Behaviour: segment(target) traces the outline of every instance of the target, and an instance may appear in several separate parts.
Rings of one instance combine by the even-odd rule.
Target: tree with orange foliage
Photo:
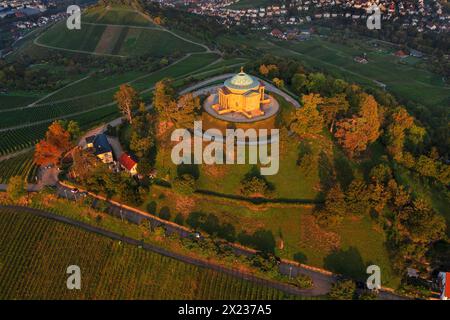
[[[350,157],[352,157],[357,154],[366,150],[368,144],[372,143],[377,140],[380,134],[380,126],[381,126],[378,113],[378,105],[373,96],[365,94],[360,95],[360,110],[358,114],[349,119],[344,119],[336,123],[336,127],[337,129],[335,135],[339,143],[344,149]]]
[[[266,65],[262,64],[263,65],[260,65],[259,69],[259,73],[265,77],[267,77],[269,73],[269,70]]]
[[[132,122],[132,114],[133,110],[137,107],[139,100],[138,95],[134,88],[127,84],[123,84],[116,93],[114,97],[117,103],[120,110],[128,120],[131,125]]]
[[[346,94],[338,94],[334,96],[329,98],[324,98],[323,103],[319,107],[320,113],[322,114],[325,123],[329,128],[330,133],[334,132],[333,131],[335,122],[337,117],[339,113],[347,112],[349,108],[349,104],[346,98]]]
[[[298,135],[302,136],[310,134],[317,134],[321,132],[323,128],[323,119],[322,115],[318,112],[317,106],[323,102],[323,98],[318,94],[311,94],[302,96],[302,107],[297,109],[295,112],[293,122],[291,125],[290,129]]]
[[[46,165],[51,164],[56,165],[59,161],[63,154],[70,148],[71,144],[70,139],[70,134],[62,126],[60,122],[56,121],[49,126],[45,139],[36,144],[34,157],[35,163],[39,165]]]
[[[388,125],[386,134],[387,146],[387,150],[390,155],[397,161],[401,160],[403,153],[403,149],[405,141],[405,131],[413,127],[414,123],[414,118],[408,114],[408,112],[402,107],[398,107],[391,115],[390,124]]]

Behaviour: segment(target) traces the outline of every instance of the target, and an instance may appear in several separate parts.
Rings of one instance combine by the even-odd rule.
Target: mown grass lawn
[[[175,220],[178,214],[182,216],[185,224],[192,212],[202,212],[215,216],[218,220],[220,225],[232,224],[237,239],[240,233],[252,234],[258,230],[265,230],[270,232],[275,240],[275,253],[279,256],[350,276],[360,279],[365,279],[367,265],[375,264],[379,265],[383,274],[383,285],[395,287],[399,284],[399,278],[392,270],[387,249],[385,245],[385,238],[383,230],[379,227],[368,217],[347,217],[340,226],[330,229],[324,229],[317,225],[313,214],[315,209],[313,205],[257,205],[215,197],[198,194],[191,196],[185,196],[179,195],[169,189],[153,186],[151,192],[151,196],[141,208],[145,209],[148,203],[153,202],[157,203],[156,212],[151,213],[158,214],[164,206],[170,213],[170,220]]]
[[[329,229],[324,229],[317,224],[314,214],[315,205],[270,204],[258,205],[243,201],[196,193],[191,196],[181,195],[172,190],[158,186],[152,186],[150,197],[142,207],[145,210],[150,202],[156,203],[156,215],[162,210],[170,213],[170,220],[179,221],[181,216],[185,224],[193,212],[203,212],[216,217],[219,225],[231,224],[236,241],[243,232],[250,235],[259,230],[267,230],[275,240],[275,253],[280,256],[364,280],[367,266],[374,264],[380,265],[383,275],[383,283],[388,286],[397,287],[400,279],[392,270],[387,249],[384,231],[368,216],[347,216],[339,226]],[[301,139],[290,137],[286,148],[281,153],[279,174],[264,177],[275,187],[274,198],[318,201],[322,200],[328,184],[334,179],[346,189],[354,177],[363,178],[366,169],[379,161],[378,149],[375,145],[370,151],[374,159],[358,163],[348,160],[340,148],[336,145],[327,131],[320,135],[314,135]],[[236,165],[192,165],[189,170],[198,176],[198,190],[212,191],[225,195],[240,195],[241,180],[252,170],[252,165],[246,164]],[[163,144],[166,149],[158,154],[157,165],[160,178],[173,179],[178,173],[186,171],[187,166],[182,170],[173,164],[170,158],[170,142]],[[298,166],[300,147],[309,146],[310,154],[314,154],[318,157],[311,166]],[[286,119],[293,108],[277,95],[282,107],[281,118]]]

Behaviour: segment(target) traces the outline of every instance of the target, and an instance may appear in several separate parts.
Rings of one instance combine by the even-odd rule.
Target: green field
[[[418,102],[426,106],[447,105],[450,101],[450,87],[443,83],[441,77],[413,64],[407,63],[408,59],[416,59],[408,56],[401,64],[399,58],[395,57],[392,53],[372,48],[362,41],[358,43],[358,47],[331,42],[314,36],[312,40],[300,42],[275,42],[272,52],[281,55],[299,58],[309,66],[315,67],[344,78],[348,80],[374,87],[376,87],[375,80],[387,85],[387,90],[393,93],[399,97]],[[369,62],[368,64],[360,64],[353,61],[354,56],[361,55],[361,52],[366,52]]]
[[[56,49],[65,49],[89,53],[123,56],[141,55],[145,54],[159,57],[166,56],[175,52],[183,53],[200,52],[205,51],[202,47],[186,41],[156,27],[149,26],[145,27],[141,26],[121,26],[113,25],[93,24],[86,22],[82,24],[81,30],[68,30],[64,21],[57,24],[36,39],[36,43]]]
[[[385,245],[386,240],[383,230],[375,225],[369,217],[347,217],[340,225],[329,230],[322,229],[316,222],[313,213],[314,209],[313,205],[262,205],[256,206],[243,201],[229,200],[224,198],[201,195],[197,195],[190,200],[171,191],[160,187],[153,187],[152,196],[149,200],[157,203],[157,211],[164,207],[169,208],[171,220],[175,220],[176,215],[181,214],[186,222],[192,212],[203,212],[215,216],[220,225],[230,224],[236,236],[243,232],[250,234],[258,230],[268,231],[274,238],[276,242],[275,252],[278,256],[322,268],[359,279],[365,279],[365,271],[368,265],[377,264],[383,271],[383,285],[395,288],[399,285],[400,278],[392,269],[388,251]],[[145,203],[141,208],[147,208]]]
[[[282,292],[207,269],[194,266],[141,249],[137,247],[122,243],[64,224],[9,209],[0,209],[0,284],[0,299],[181,299],[185,300],[198,299],[280,299],[287,298]],[[66,286],[67,277],[66,270],[69,265],[78,265],[81,270],[81,290],[68,290]]]
[[[34,144],[38,142],[38,140],[42,138],[47,130],[48,124],[32,126],[13,130],[9,130],[1,132],[2,138],[0,141],[0,154],[3,155],[11,153],[27,148],[34,146]]]
[[[298,59],[306,66],[348,81],[375,88],[380,88],[374,81],[378,81],[387,85],[387,91],[391,92],[400,98],[417,102],[429,107],[450,105],[450,87],[444,84],[440,76],[426,70],[426,62],[419,64],[416,58],[408,57],[402,60],[393,55],[394,50],[386,50],[371,46],[369,40],[359,39],[346,44],[329,41],[325,37],[313,36],[309,41],[278,41],[261,34],[250,36],[223,36],[218,41],[229,46],[237,43],[249,49],[254,49],[278,56]],[[369,61],[368,65],[356,63],[353,59],[365,52]]]

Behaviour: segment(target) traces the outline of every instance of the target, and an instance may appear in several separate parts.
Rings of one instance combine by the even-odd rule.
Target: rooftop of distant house
[[[86,143],[92,143],[95,150],[94,154],[97,155],[106,153],[112,151],[111,147],[109,143],[105,134],[99,134],[95,136],[90,136],[86,138]]]

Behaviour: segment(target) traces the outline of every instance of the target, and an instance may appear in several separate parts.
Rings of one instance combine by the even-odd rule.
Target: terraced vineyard
[[[278,299],[289,298],[282,292],[228,275],[181,262],[158,254],[142,250],[137,247],[125,244],[64,224],[33,215],[27,212],[18,212],[11,209],[0,208],[0,284],[0,299]],[[68,266],[75,264],[81,268],[82,290],[67,290],[66,285],[67,277],[66,270]]]
[[[140,27],[82,23],[82,31],[67,30],[65,21],[57,24],[46,32],[36,40],[36,44],[47,46],[57,49],[64,49],[101,54],[125,56],[140,55],[145,53],[157,57],[161,57],[176,51],[183,53],[198,52],[206,51],[201,46],[185,41],[163,30],[153,27]]]
[[[9,130],[1,132],[0,147],[0,154],[3,155],[11,153],[27,148],[34,146],[44,135],[49,125],[47,124],[26,127],[14,130]]]
[[[13,176],[21,176],[25,178],[29,182],[35,182],[35,178],[37,174],[38,167],[34,164],[32,151],[27,153],[23,154],[16,157],[1,161],[0,162],[0,183],[4,184],[8,183],[9,179]]]
[[[0,128],[13,128],[2,132],[2,138],[0,142],[0,155],[11,153],[34,145],[38,140],[42,139],[51,120],[60,117],[77,121],[84,130],[98,124],[118,117],[119,113],[115,105],[107,105],[113,102],[113,96],[119,84],[130,80],[131,75],[124,75],[124,79],[118,76],[107,84],[101,83],[98,92],[94,81],[86,80],[78,83],[59,92],[57,97],[52,96],[33,107],[25,109],[19,109],[0,113]],[[140,91],[148,90],[158,81],[164,77],[179,78],[184,77],[191,73],[225,66],[237,62],[234,60],[224,61],[219,64],[208,67],[207,66],[218,58],[217,54],[208,53],[191,56],[163,70],[159,70],[147,75],[137,74],[131,84]],[[79,97],[72,95],[80,90],[85,94]],[[30,126],[14,129],[13,126],[19,126],[30,123]],[[63,99],[64,95],[71,99],[67,101]],[[77,115],[69,116],[67,115],[83,112]],[[62,99],[62,103],[57,101]]]
[[[130,8],[115,6],[109,8],[105,10],[105,8],[99,6],[99,7],[89,9],[89,11],[84,15],[83,20],[89,22],[95,23],[112,24],[125,25],[148,26],[152,26],[153,24],[141,15],[135,11],[131,11]]]
[[[12,108],[21,107],[25,106],[37,100],[38,98],[39,97],[32,96],[12,95],[0,94],[0,110],[8,109]]]
[[[4,155],[18,151],[26,148],[33,147],[39,140],[43,138],[51,121],[46,122],[44,118],[44,122],[36,125],[27,126],[19,129],[9,130],[1,132],[2,138],[0,141],[0,154]],[[116,106],[112,105],[103,108],[94,110],[75,116],[67,117],[68,120],[73,120],[77,121],[82,129],[87,129],[100,123],[109,121],[120,116]]]
[[[33,123],[45,120],[52,119],[63,116],[81,112],[96,108],[113,101],[112,99],[113,91],[78,99],[73,101],[57,103],[50,105],[37,106],[29,108],[4,112],[0,114],[0,128],[7,128],[28,123]]]

